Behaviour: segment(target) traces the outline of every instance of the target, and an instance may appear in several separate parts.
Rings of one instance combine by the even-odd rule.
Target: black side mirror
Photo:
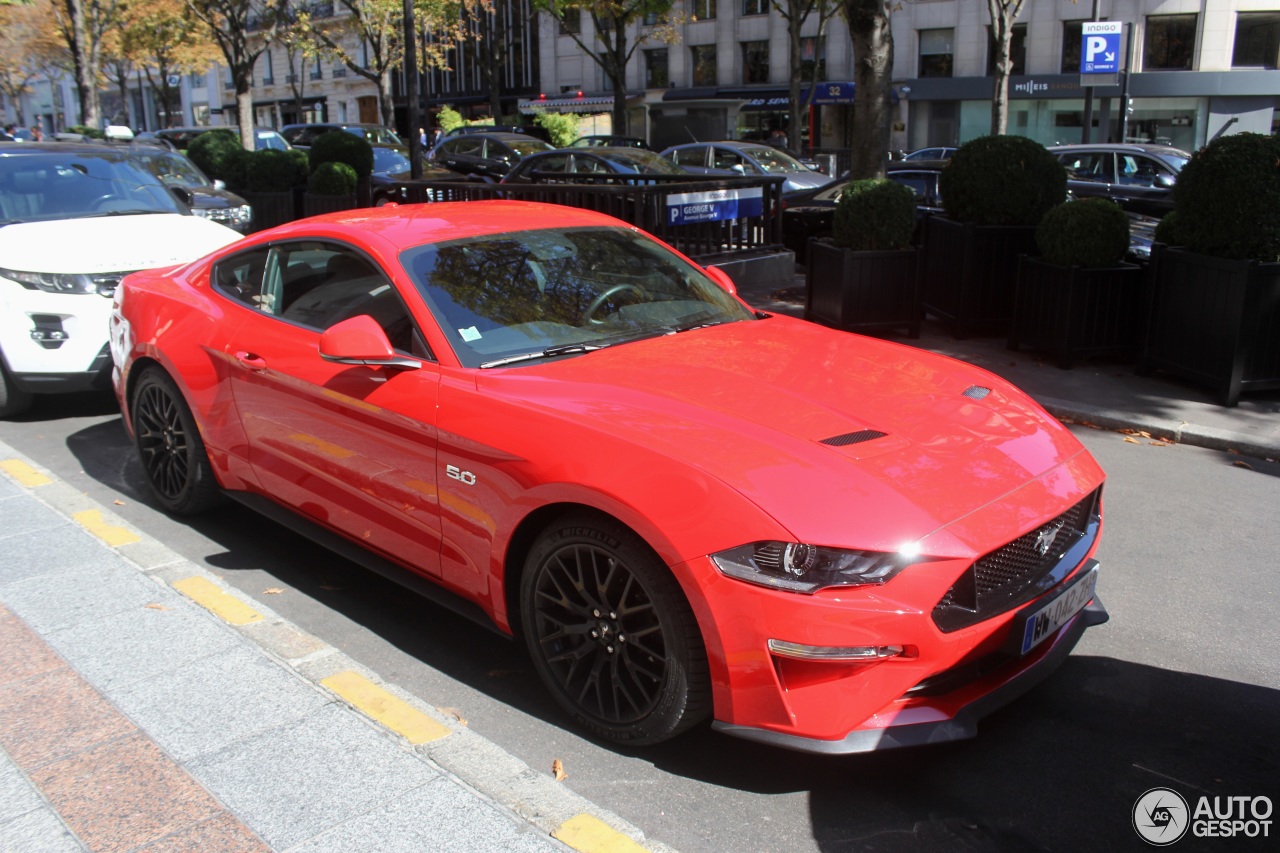
[[[176,186],[169,186],[168,188],[173,195],[181,202],[188,207],[192,206],[194,199],[193,193],[184,187]]]

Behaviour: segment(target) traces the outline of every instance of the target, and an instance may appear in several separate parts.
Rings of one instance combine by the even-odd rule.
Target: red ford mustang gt
[[[720,731],[799,750],[841,753],[973,737],[978,718],[1026,690],[1061,663],[1087,627],[1107,619],[1095,589],[1103,471],[1074,437],[1023,394],[988,372],[922,351],[749,309],[720,270],[703,268],[637,229],[603,215],[565,207],[494,201],[360,210],[309,219],[255,235],[184,267],[129,275],[116,293],[112,326],[115,388],[155,498],[168,512],[193,514],[229,494],[525,641],[542,681],[576,723],[598,736],[631,744],[658,743],[711,716]]]

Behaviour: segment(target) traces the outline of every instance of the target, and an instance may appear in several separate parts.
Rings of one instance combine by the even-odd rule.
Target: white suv
[[[0,419],[18,414],[30,407],[33,394],[110,387],[111,359],[108,346],[111,297],[122,276],[134,271],[189,262],[240,238],[234,230],[194,215],[157,179],[131,161],[123,149],[108,145],[61,143],[0,145]]]

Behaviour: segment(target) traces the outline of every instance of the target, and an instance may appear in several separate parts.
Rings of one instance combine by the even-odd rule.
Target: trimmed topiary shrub
[[[1171,226],[1164,229],[1162,242],[1170,242],[1196,253],[1231,259],[1249,259],[1267,262],[1280,261],[1280,138],[1250,132],[1218,137],[1195,153],[1179,174],[1174,192],[1176,230],[1170,233]]]
[[[247,184],[247,168],[249,153],[244,150],[238,137],[229,130],[215,130],[200,134],[192,141],[186,151],[186,155],[211,179],[222,180],[232,189],[243,189]]]
[[[322,134],[313,141],[308,153],[310,171],[314,174],[323,163],[342,163],[348,165],[354,172],[358,179],[368,177],[372,172],[374,160],[371,144],[363,138],[342,130],[334,130]]]
[[[247,189],[257,192],[284,192],[305,185],[307,178],[307,163],[304,153],[296,150],[261,149],[249,154],[246,171]]]
[[[355,193],[358,181],[358,177],[354,169],[346,163],[330,161],[320,164],[311,175],[308,186],[309,192],[315,195],[323,195],[334,196],[351,195]]]
[[[1153,241],[1171,246],[1182,246],[1184,241],[1179,228],[1179,218],[1176,211],[1171,211],[1163,216],[1155,227],[1153,235]]]
[[[67,128],[68,132],[77,133],[92,139],[105,139],[105,133],[99,129],[83,125],[74,125]]]
[[[960,146],[940,174],[939,187],[947,217],[955,221],[982,225],[1035,226],[1048,210],[1063,202],[1067,196],[1067,177],[1065,168],[1054,155],[1034,140],[1019,136],[985,136],[970,141]]]
[[[1103,268],[1117,266],[1127,254],[1129,243],[1129,219],[1123,210],[1111,200],[1099,198],[1086,198],[1080,200],[1064,202],[1046,213],[1037,227],[1035,240],[1044,261],[1063,267],[1077,266],[1089,268]]]
[[[902,249],[910,246],[916,225],[916,198],[911,189],[891,179],[880,178],[851,181],[841,194],[834,213],[833,228],[833,242],[837,247],[860,251],[877,251]]]

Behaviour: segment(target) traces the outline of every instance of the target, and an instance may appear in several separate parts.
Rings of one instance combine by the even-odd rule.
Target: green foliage
[[[579,136],[580,117],[576,114],[564,113],[551,113],[539,110],[534,116],[534,123],[547,131],[550,137],[550,144],[557,148],[566,148]]]
[[[1226,258],[1249,259],[1270,262],[1280,260],[1280,141],[1274,136],[1251,133],[1241,133],[1217,138],[1195,153],[1179,174],[1174,190],[1176,229],[1171,238],[1170,227],[1165,228],[1163,236],[1193,252]]]
[[[287,151],[272,149],[262,149],[248,154],[246,170],[247,189],[258,192],[284,192],[296,187],[305,185],[307,178],[307,163],[305,153],[295,149]]]
[[[81,134],[91,139],[104,139],[105,135],[103,131],[96,128],[80,125],[75,125],[68,128],[69,132]]]
[[[1162,217],[1154,230],[1153,241],[1171,246],[1183,246],[1185,241],[1180,229],[1180,218],[1178,213],[1175,209]]]
[[[861,251],[870,250],[896,250],[910,246],[916,223],[916,199],[912,189],[886,177],[851,181],[841,194],[834,213],[833,230],[833,241],[838,247]]]
[[[956,221],[987,225],[1036,225],[1048,210],[1063,202],[1067,196],[1067,177],[1065,167],[1039,143],[1022,136],[983,136],[961,145],[940,175],[939,186],[947,216]]]
[[[200,134],[191,142],[186,151],[187,156],[210,178],[224,181],[233,190],[246,188],[248,184],[247,173],[249,153],[244,150],[237,135],[229,130],[214,130]]]
[[[463,124],[463,120],[460,114],[451,106],[446,105],[441,108],[436,119],[442,132],[446,133]]]
[[[358,177],[354,169],[346,163],[334,161],[319,164],[310,177],[308,189],[312,194],[331,196],[351,195],[355,193],[358,181]]]
[[[1120,263],[1128,251],[1130,232],[1128,217],[1120,207],[1110,200],[1099,198],[1087,198],[1065,202],[1048,211],[1041,220],[1036,230],[1035,239],[1044,260],[1049,263],[1065,267],[1076,266],[1091,268],[1113,267]]]
[[[323,164],[335,162],[349,165],[359,179],[371,175],[374,162],[373,152],[370,143],[363,138],[342,130],[332,130],[322,134],[313,141],[308,153],[310,169],[313,173]]]

